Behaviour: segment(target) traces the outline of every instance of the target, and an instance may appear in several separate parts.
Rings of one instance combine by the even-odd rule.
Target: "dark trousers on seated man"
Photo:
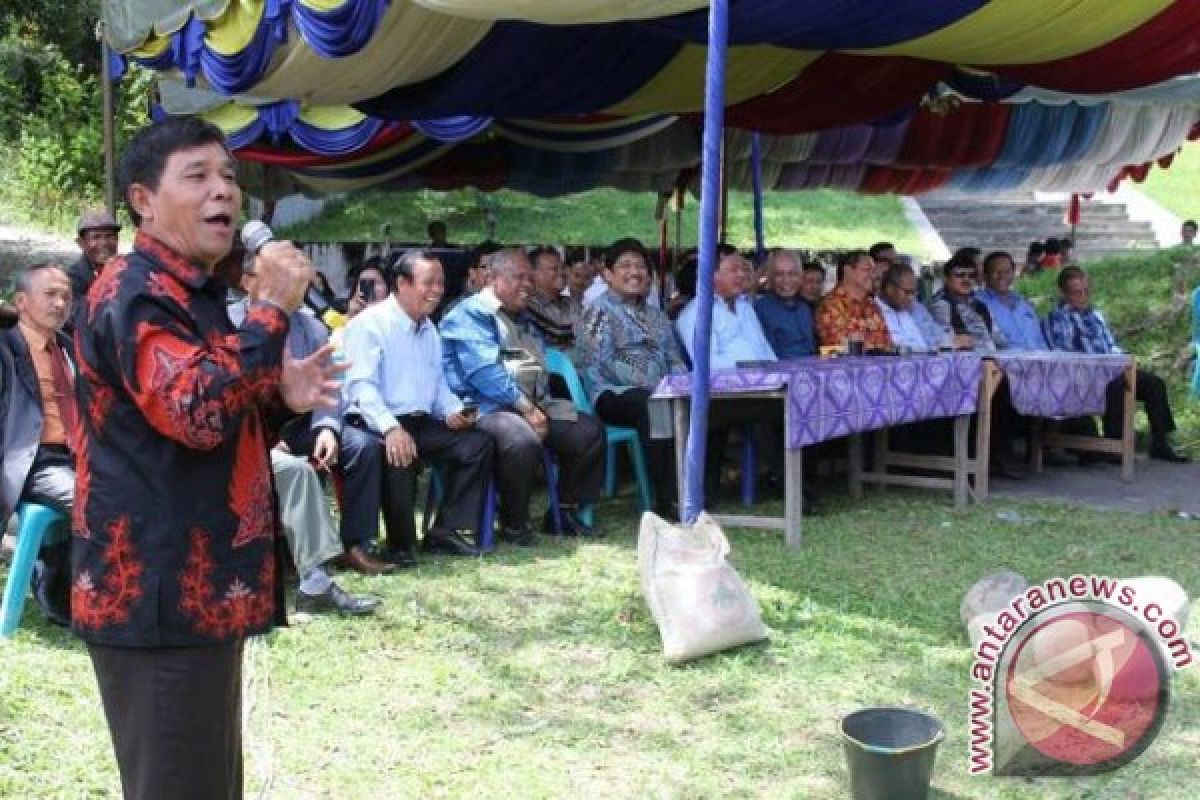
[[[437,464],[442,468],[443,494],[435,524],[431,527],[425,543],[428,550],[440,535],[444,539],[459,531],[474,531],[479,542],[478,525],[487,484],[491,478],[494,450],[493,438],[478,430],[453,431],[441,420],[425,414],[412,414],[399,417],[398,421],[415,442],[419,459],[405,468],[385,464],[383,502],[388,554],[410,554],[414,552],[417,540],[414,517],[417,476],[423,462]]]
[[[619,393],[606,391],[596,398],[595,409],[598,417],[606,424],[633,428],[637,430],[639,440],[646,457],[647,469],[653,483],[655,505],[662,516],[669,516],[671,508],[676,499],[676,471],[674,459],[674,440],[669,438],[652,439],[650,435],[649,405],[651,392],[643,388],[631,388]]]
[[[55,508],[70,518],[74,505],[75,475],[72,454],[64,445],[42,444],[38,448],[29,470],[20,500]],[[43,543],[32,579],[32,588],[35,599],[46,615],[54,622],[67,625],[70,619],[69,604],[70,585],[69,540],[69,535],[61,540]],[[63,527],[63,533],[69,533],[69,523]]]
[[[343,478],[341,489],[339,530],[344,549],[361,546],[365,549],[378,538],[379,521],[383,494],[383,455],[380,440],[363,429],[347,424],[341,428],[336,469]],[[310,417],[306,416],[285,427],[282,438],[293,455],[307,457],[313,452],[317,431],[308,423]]]
[[[1135,399],[1143,404],[1148,419],[1151,435],[1151,447],[1161,444],[1169,444],[1168,437],[1176,428],[1168,397],[1167,389],[1163,380],[1153,373],[1142,369],[1136,369]],[[1125,387],[1123,378],[1118,378],[1109,384],[1106,391],[1106,407],[1103,419],[1104,435],[1109,438],[1121,438],[1123,434],[1124,392]]]
[[[508,411],[495,411],[481,417],[477,425],[495,438],[496,444],[496,477],[500,498],[500,513],[502,526],[507,532],[527,531],[530,525],[529,504],[543,460],[543,446],[555,454],[558,467],[558,492],[560,505],[576,507],[596,502],[602,489],[605,451],[605,436],[603,425],[595,417],[580,413],[575,420],[549,418],[547,436],[543,442],[521,415]]]

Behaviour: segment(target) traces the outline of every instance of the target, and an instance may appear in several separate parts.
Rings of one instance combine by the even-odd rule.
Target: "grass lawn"
[[[1200,219],[1200,143],[1185,143],[1168,169],[1164,170],[1156,168],[1151,170],[1145,182],[1134,187],[1144,192],[1166,208],[1185,219]]]
[[[1053,505],[997,503],[956,514],[944,495],[872,492],[860,507],[827,493],[830,514],[807,523],[804,549],[789,553],[776,533],[731,530],[735,563],[761,604],[772,641],[678,667],[663,664],[656,630],[639,591],[633,517],[628,498],[601,507],[608,538],[597,543],[551,542],[533,551],[504,548],[483,560],[438,559],[394,578],[341,578],[351,589],[380,594],[386,601],[378,618],[352,621],[317,618],[275,633],[248,652],[247,795],[286,798],[844,798],[849,792],[836,724],[841,714],[867,704],[906,704],[933,711],[948,727],[933,782],[939,798],[1179,798],[1180,787],[1195,784],[1200,743],[1200,670],[1179,672],[1174,683],[1175,711],[1155,744],[1135,764],[1110,775],[1069,781],[972,778],[966,772],[969,651],[957,613],[963,591],[982,574],[1006,566],[1034,581],[1070,573],[1170,574],[1194,596],[1200,591],[1200,540],[1194,523],[1169,517],[1088,513]],[[116,796],[115,768],[86,654],[72,638],[27,609],[25,624],[4,652],[0,681],[0,797],[52,798]],[[1019,510],[1020,524],[997,519],[1000,507]]]
[[[609,189],[599,189],[549,200],[506,190],[485,194],[468,190],[446,192],[422,191],[400,193],[360,192],[332,204],[317,219],[285,229],[282,233],[297,240],[348,241],[378,240],[382,223],[391,223],[394,241],[427,241],[425,227],[433,218],[446,220],[452,242],[473,244],[486,239],[485,209],[489,203],[495,211],[497,240],[504,242],[533,243],[607,244],[623,236],[634,236],[655,247],[660,237],[654,215],[656,197],[651,193],[630,193]],[[902,252],[923,253],[921,241],[904,216],[900,200],[892,196],[870,196],[834,190],[771,193],[764,197],[764,223],[768,245],[814,249],[867,247],[879,240],[893,241]],[[740,247],[754,247],[752,194],[744,192],[730,192],[729,238]],[[696,244],[698,200],[689,195],[684,214],[683,241],[687,246]],[[670,236],[674,243],[674,214]]]

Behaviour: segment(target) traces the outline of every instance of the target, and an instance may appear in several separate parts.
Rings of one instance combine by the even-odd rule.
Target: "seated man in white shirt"
[[[909,349],[914,352],[935,352],[942,343],[943,330],[933,319],[928,310],[916,300],[916,277],[911,265],[896,263],[888,267],[883,274],[880,295],[874,299],[886,323],[893,343],[896,347]]]
[[[711,370],[730,369],[751,362],[774,362],[778,360],[763,330],[752,301],[746,294],[754,278],[753,272],[743,257],[731,246],[723,245],[718,248],[718,262],[713,275],[713,301],[709,356]],[[712,455],[707,461],[706,490],[714,500],[719,483],[722,452],[730,430],[753,423],[762,461],[766,466],[768,481],[777,481],[782,473],[782,404],[775,400],[714,399],[709,410],[709,451]],[[676,328],[689,357],[694,363],[693,340],[698,310],[696,297],[684,307],[676,322]],[[816,506],[811,499],[806,499],[806,514]]]
[[[745,260],[733,247],[723,245],[719,249],[719,261],[713,275],[714,300],[713,305],[709,356],[711,369],[733,369],[740,362],[777,361],[776,356],[766,338],[751,300],[746,295],[754,274]],[[693,298],[682,311],[676,321],[676,328],[689,357],[694,363],[693,340],[697,311],[697,299]]]
[[[450,389],[443,374],[441,337],[429,317],[438,306],[444,293],[443,268],[437,259],[420,251],[409,251],[392,258],[387,276],[394,293],[385,301],[363,311],[346,327],[345,350],[349,366],[345,380],[350,415],[355,415],[365,427],[383,439],[385,461],[384,510],[389,558],[399,564],[413,560],[417,536],[413,517],[418,458],[440,464],[444,469],[444,496],[438,518],[421,543],[424,551],[468,555],[478,552],[475,545],[462,533],[477,528],[495,448],[491,436],[474,428],[475,415]]]

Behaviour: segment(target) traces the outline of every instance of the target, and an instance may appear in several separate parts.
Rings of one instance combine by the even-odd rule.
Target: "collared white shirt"
[[[893,344],[899,347],[907,347],[918,352],[928,352],[937,351],[939,341],[929,341],[926,332],[918,321],[915,310],[909,310],[901,311],[894,308],[877,296],[875,302],[881,313],[887,325]],[[913,309],[920,308],[924,310],[919,304],[914,303]]]
[[[764,333],[752,303],[744,294],[737,298],[732,311],[722,298],[714,298],[710,342],[710,369],[736,368],[738,362],[759,361],[777,361],[776,356]],[[676,328],[689,355],[694,360],[692,345],[697,313],[696,300],[692,299],[685,307],[676,322]]]
[[[360,413],[371,429],[383,433],[398,424],[398,417],[414,413],[425,413],[440,419],[461,410],[463,403],[450,389],[443,372],[441,339],[434,324],[428,318],[416,326],[393,295],[385,301],[365,309],[346,326],[344,344],[346,360],[349,364],[345,380],[350,413]]]

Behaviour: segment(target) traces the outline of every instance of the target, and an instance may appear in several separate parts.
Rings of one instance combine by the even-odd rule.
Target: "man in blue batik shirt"
[[[1102,314],[1091,306],[1088,275],[1081,269],[1074,266],[1063,268],[1057,276],[1061,299],[1045,321],[1045,334],[1051,348],[1070,352],[1100,354],[1119,354],[1123,352]],[[1165,384],[1158,376],[1146,370],[1138,369],[1136,373],[1136,399],[1144,404],[1151,431],[1150,457],[1171,462],[1187,462],[1188,458],[1174,451],[1168,437],[1175,427]],[[1121,438],[1123,431],[1123,381],[1119,377],[1108,386],[1104,419],[1104,434],[1110,438]]]

